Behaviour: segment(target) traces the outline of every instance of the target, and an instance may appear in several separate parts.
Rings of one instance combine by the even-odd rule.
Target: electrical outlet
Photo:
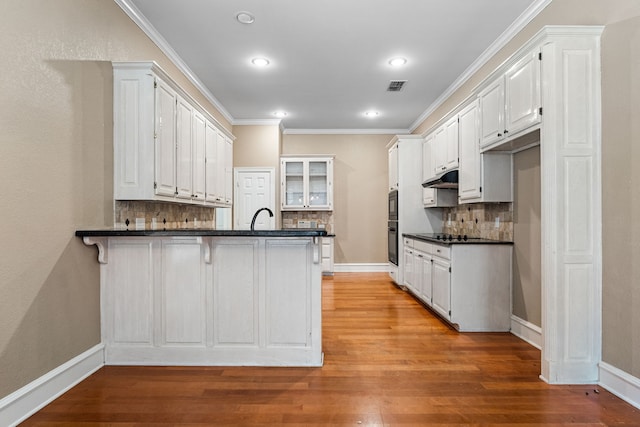
[[[501,218],[497,217],[495,219],[495,227],[496,229],[499,228],[500,224],[500,219]]]

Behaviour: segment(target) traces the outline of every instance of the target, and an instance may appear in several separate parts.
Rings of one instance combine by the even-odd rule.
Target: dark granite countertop
[[[94,229],[76,230],[75,235],[78,237],[130,237],[140,236],[153,237],[199,236],[228,237],[318,237],[335,236],[328,234],[326,230],[322,229],[288,229],[266,230],[227,230],[205,229],[185,229],[131,230],[113,229],[106,228],[102,229]]]
[[[459,241],[457,236],[452,236],[452,240],[443,240],[442,237],[443,233],[403,233],[403,237],[405,237],[442,245],[461,244],[503,244],[512,245],[514,242],[469,237],[465,240],[461,237]],[[437,239],[439,235],[441,239]]]

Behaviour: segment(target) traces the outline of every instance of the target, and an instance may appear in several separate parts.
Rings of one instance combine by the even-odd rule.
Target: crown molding
[[[510,41],[546,7],[550,4],[552,0],[537,0],[528,7],[494,42],[464,71],[412,124],[409,131],[412,132],[465,83],[500,50]]]
[[[385,135],[408,134],[411,132],[407,129],[284,129],[283,134],[315,135]]]
[[[232,122],[232,126],[247,126],[251,125],[262,126],[280,126],[283,119],[237,119]]]
[[[234,119],[230,114],[207,88],[204,84],[187,65],[171,46],[142,14],[137,7],[128,0],[113,0],[132,20],[160,49],[202,94],[209,102],[211,102],[227,121],[233,123]]]

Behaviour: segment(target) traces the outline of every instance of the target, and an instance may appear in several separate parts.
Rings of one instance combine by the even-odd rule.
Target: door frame
[[[269,174],[269,183],[271,195],[270,200],[270,207],[274,213],[275,229],[279,228],[279,211],[277,211],[275,190],[276,190],[275,180],[276,176],[274,167],[234,167],[234,195],[232,215],[232,220],[233,228],[236,229],[236,206],[238,206],[238,200],[239,192],[237,190],[240,180],[238,179],[240,174],[244,172],[251,173],[265,173]]]

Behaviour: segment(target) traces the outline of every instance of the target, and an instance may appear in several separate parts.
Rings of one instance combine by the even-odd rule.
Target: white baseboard
[[[340,264],[334,264],[334,272],[389,272],[389,263],[342,263]]]
[[[104,344],[97,345],[56,368],[18,390],[0,400],[0,426],[16,426],[100,368],[104,365]]]
[[[613,366],[601,361],[599,364],[599,385],[611,392],[613,394],[637,408],[640,408],[640,379],[629,374]]]
[[[514,315],[511,315],[511,333],[530,344],[539,349],[542,349],[542,329],[539,327]]]

